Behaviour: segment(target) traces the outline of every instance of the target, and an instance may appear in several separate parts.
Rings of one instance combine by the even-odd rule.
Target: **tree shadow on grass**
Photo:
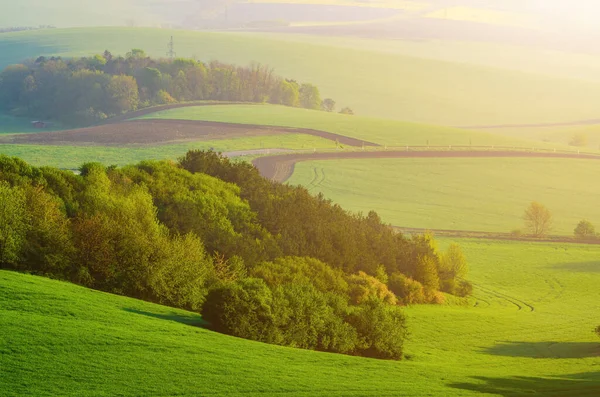
[[[571,359],[591,357],[600,357],[600,343],[596,342],[501,342],[491,347],[484,349],[484,353],[501,356],[516,357],[540,358],[545,359]]]
[[[563,263],[559,264],[550,266],[552,269],[582,273],[600,273],[600,261],[588,261],[590,262],[585,262]]]
[[[600,396],[600,372],[589,372],[585,373],[548,378],[534,377],[513,377],[503,378],[473,377],[474,383],[453,383],[448,386],[453,388],[472,391],[476,392],[493,394],[506,397],[529,396],[534,395],[538,396],[565,397],[573,396],[584,397]]]
[[[123,308],[123,310],[127,312],[163,320],[173,321],[187,325],[192,326],[205,328],[207,324],[202,318],[199,314],[189,313],[190,314],[175,313],[177,312],[167,313],[159,313],[149,312],[131,308]]]

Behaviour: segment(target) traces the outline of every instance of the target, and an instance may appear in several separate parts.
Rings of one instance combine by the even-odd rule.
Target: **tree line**
[[[247,163],[235,163],[214,152],[191,151],[177,163],[148,161],[120,168],[91,163],[82,166],[79,174],[48,167],[35,168],[19,159],[0,156],[0,267],[64,279],[92,288],[200,312],[214,330],[232,335],[265,342],[302,348],[400,360],[407,331],[402,305],[421,303],[442,303],[445,292],[462,296],[470,294],[471,286],[464,278],[468,269],[465,258],[458,245],[451,245],[446,252],[440,252],[431,235],[404,236],[395,232],[372,211],[367,215],[349,213],[321,196],[311,196],[306,189],[279,184],[262,178],[256,169]]]
[[[216,61],[205,63],[190,59],[153,59],[147,56],[143,50],[135,49],[123,56],[114,56],[108,51],[92,57],[65,59],[58,57],[40,57],[33,61],[9,66],[0,73],[0,108],[15,115],[60,121],[71,124],[89,124],[141,108],[178,102],[204,100],[268,103],[333,112],[337,103],[330,98],[321,99],[320,90],[314,85],[280,77],[270,67],[256,63],[243,67]],[[350,108],[343,108],[341,113],[354,114]]]

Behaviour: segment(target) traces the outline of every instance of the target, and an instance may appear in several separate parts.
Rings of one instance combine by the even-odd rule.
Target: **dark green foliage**
[[[273,293],[262,280],[249,278],[221,285],[212,289],[207,297],[202,310],[203,318],[211,324],[212,329],[226,334],[269,343],[277,342],[278,338],[273,311]]]
[[[73,124],[89,124],[142,107],[165,104],[180,101],[207,100],[253,102],[267,102],[289,106],[301,106],[311,109],[320,109],[321,101],[318,88],[310,84],[299,85],[294,81],[280,78],[267,66],[254,63],[245,68],[214,61],[207,64],[190,59],[150,59],[141,49],[134,49],[124,57],[115,57],[109,52],[87,58],[61,59],[40,57],[34,62],[10,66],[0,73],[0,109],[11,112],[16,115],[33,117],[37,119],[56,119]],[[324,103],[324,110],[331,111],[336,102],[328,98]]]
[[[12,187],[6,182],[0,181],[0,267],[14,266],[18,261],[26,241],[26,234],[29,228],[29,216],[26,210],[26,199],[25,192],[19,187]]]
[[[400,359],[406,331],[403,316],[396,303],[440,302],[444,297],[437,290],[440,284],[453,293],[463,295],[470,293],[471,285],[461,279],[467,269],[464,257],[456,246],[440,257],[431,234],[407,239],[382,222],[374,211],[365,216],[352,214],[320,196],[311,196],[305,189],[266,181],[250,164],[233,162],[212,152],[190,152],[179,162],[146,162],[122,168],[108,167],[95,163],[83,164],[79,175],[51,168],[34,168],[19,160],[0,156],[0,266],[61,278],[94,288],[186,309],[203,310],[205,318],[216,331],[260,341],[302,348],[384,358]],[[140,55],[131,54],[131,59],[139,59]]]
[[[386,359],[398,359],[402,358],[404,340],[406,339],[407,333],[405,316],[399,307],[386,304],[380,300],[374,299],[365,302],[355,309],[349,318],[349,323],[357,330],[359,339],[358,353],[365,356]]]

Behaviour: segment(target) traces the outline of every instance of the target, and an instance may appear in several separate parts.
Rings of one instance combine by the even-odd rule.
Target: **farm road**
[[[294,171],[295,164],[302,161],[323,160],[369,159],[408,158],[501,158],[505,157],[520,158],[557,158],[580,159],[600,160],[600,156],[588,154],[541,152],[523,152],[517,151],[500,150],[496,151],[398,151],[354,152],[315,153],[301,154],[287,154],[257,158],[253,162],[254,165],[264,177],[280,182],[284,182],[290,178]]]

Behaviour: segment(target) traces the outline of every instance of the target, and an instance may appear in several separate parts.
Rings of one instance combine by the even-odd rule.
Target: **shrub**
[[[510,233],[511,237],[518,238],[522,237],[523,235],[523,231],[520,229],[513,229]]]
[[[465,280],[460,280],[456,289],[455,294],[456,295],[460,297],[464,297],[469,296],[472,294],[473,288],[472,284],[469,282]]]
[[[596,327],[595,330],[594,330],[597,335],[600,336],[600,325]]]
[[[348,293],[348,284],[344,278],[342,271],[333,268],[317,259],[305,257],[284,257],[275,259],[273,262],[262,262],[250,271],[253,277],[262,278],[272,288],[288,284],[299,283],[307,283],[311,284],[318,290],[322,292],[331,292],[344,295]]]
[[[287,346],[316,350],[348,353],[354,350],[358,340],[356,331],[348,324],[344,322],[347,311],[347,303],[342,299],[338,299],[335,295],[322,293],[310,284],[299,284],[296,283],[278,287],[274,292],[274,311],[275,322],[282,338],[281,343]]]
[[[202,308],[203,318],[210,323],[211,328],[216,331],[239,337],[270,343],[276,342],[280,339],[275,330],[275,319],[272,311],[273,299],[272,293],[264,281],[259,279],[248,278],[231,283],[223,284],[212,289],[208,294]]]
[[[360,304],[368,300],[378,300],[394,306],[397,302],[397,298],[387,287],[387,286],[376,278],[368,275],[362,271],[357,274],[349,276],[348,278],[350,301],[354,304]]]
[[[405,317],[400,307],[386,304],[380,300],[374,299],[365,302],[355,309],[348,320],[358,332],[359,342],[356,353],[363,356],[386,359],[401,359],[403,354],[403,346],[407,333]]]
[[[390,277],[389,284],[389,288],[399,299],[401,303],[407,305],[414,304],[425,303],[424,289],[421,283],[406,276],[401,273],[395,273]]]
[[[581,220],[578,224],[574,230],[574,234],[576,238],[584,240],[587,239],[591,239],[595,237],[595,228],[592,223],[586,220]]]

